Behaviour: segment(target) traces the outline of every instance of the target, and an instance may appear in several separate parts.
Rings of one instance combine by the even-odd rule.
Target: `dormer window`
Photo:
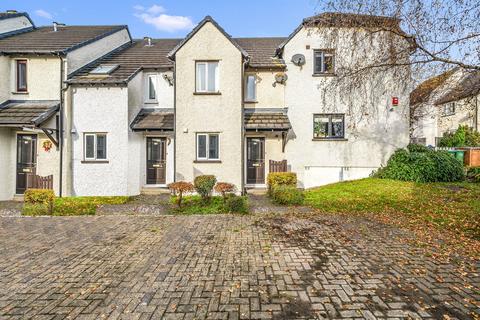
[[[106,75],[111,74],[114,70],[118,68],[118,65],[100,65],[90,72],[90,74],[95,75]]]
[[[196,61],[196,93],[219,93],[219,61]]]

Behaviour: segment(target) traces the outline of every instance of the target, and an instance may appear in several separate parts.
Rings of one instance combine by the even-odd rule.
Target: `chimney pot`
[[[6,10],[6,13],[10,14],[14,14],[19,12],[16,10]]]

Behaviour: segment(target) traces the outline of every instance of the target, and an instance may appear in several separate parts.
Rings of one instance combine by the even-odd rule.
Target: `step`
[[[24,200],[24,195],[22,194],[15,194],[12,200],[14,201],[23,202]]]
[[[141,194],[146,195],[154,195],[165,194],[169,194],[170,192],[170,190],[168,188],[164,187],[143,187],[141,190]]]

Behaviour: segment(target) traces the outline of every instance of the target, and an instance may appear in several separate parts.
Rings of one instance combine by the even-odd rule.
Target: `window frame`
[[[145,86],[146,90],[145,91],[145,102],[148,103],[158,103],[158,78],[159,78],[158,74],[152,73],[147,73],[146,75]],[[152,79],[154,86],[155,93],[155,97],[154,99],[150,98],[150,79]]]
[[[200,94],[219,94],[220,92],[220,60],[195,60],[195,93]],[[208,71],[209,70],[208,65],[213,63],[217,63],[217,67],[215,77],[215,90],[213,91],[209,91],[208,88],[208,80],[209,76]],[[198,81],[199,74],[198,73],[198,65],[200,64],[205,64],[205,90],[199,90]]]
[[[103,132],[86,132],[84,133],[83,144],[84,142],[83,151],[83,157],[84,161],[97,161],[101,162],[103,161],[107,161],[108,157],[108,144],[107,133]],[[105,158],[98,158],[97,154],[98,152],[98,146],[97,139],[98,141],[98,136],[104,136],[105,138]],[[87,137],[89,136],[93,136],[95,138],[93,139],[94,145],[94,152],[93,157],[87,157]]]
[[[345,114],[343,113],[314,113],[312,119],[312,132],[313,140],[338,140],[342,141],[343,140],[348,140],[346,139],[345,124]],[[328,117],[329,119],[328,126],[327,130],[328,132],[326,137],[315,137],[315,118],[318,117]],[[332,121],[333,117],[339,117],[337,116],[341,116],[343,127],[343,131],[342,129],[343,135],[340,137],[335,137],[331,136],[333,130],[332,129]]]
[[[456,111],[456,106],[455,102],[448,102],[450,103],[446,103],[443,107],[443,116],[448,117],[446,116],[451,116],[455,115]],[[453,110],[454,111],[446,111],[448,110],[451,105]]]
[[[329,76],[335,75],[336,60],[335,49],[314,49],[313,52],[313,75],[316,76]],[[325,62],[324,61],[325,54],[331,54],[332,56],[332,71],[330,72],[325,71],[317,72],[316,63],[316,57],[317,53],[322,53],[322,64],[321,66],[323,71]]]
[[[27,59],[17,59],[15,60],[16,72],[15,74],[16,78],[16,84],[15,88],[16,92],[21,92],[23,93],[28,92],[28,63]],[[20,72],[19,72],[21,64],[25,65],[25,88],[20,88],[20,78],[19,76]]]
[[[210,161],[214,162],[216,161],[220,161],[220,134],[215,132],[210,133],[208,132],[200,132],[196,133],[196,141],[195,145],[196,153],[196,161]],[[210,158],[209,152],[210,142],[210,136],[216,136],[217,138],[217,151],[218,157],[216,158]],[[200,136],[204,136],[206,137],[205,144],[205,157],[200,157],[199,154],[199,138]]]
[[[244,101],[252,103],[257,102],[257,75],[255,74],[246,74],[245,79],[245,94]],[[254,95],[253,99],[249,99],[248,94],[248,82],[250,77],[253,77],[254,79]]]

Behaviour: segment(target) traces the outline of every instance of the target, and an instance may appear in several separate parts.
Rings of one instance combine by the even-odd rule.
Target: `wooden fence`
[[[32,174],[28,174],[27,177],[27,189],[53,189],[53,175],[45,176],[45,177]]]
[[[270,173],[275,172],[287,172],[287,160],[278,161],[270,160],[269,163],[269,171]]]

